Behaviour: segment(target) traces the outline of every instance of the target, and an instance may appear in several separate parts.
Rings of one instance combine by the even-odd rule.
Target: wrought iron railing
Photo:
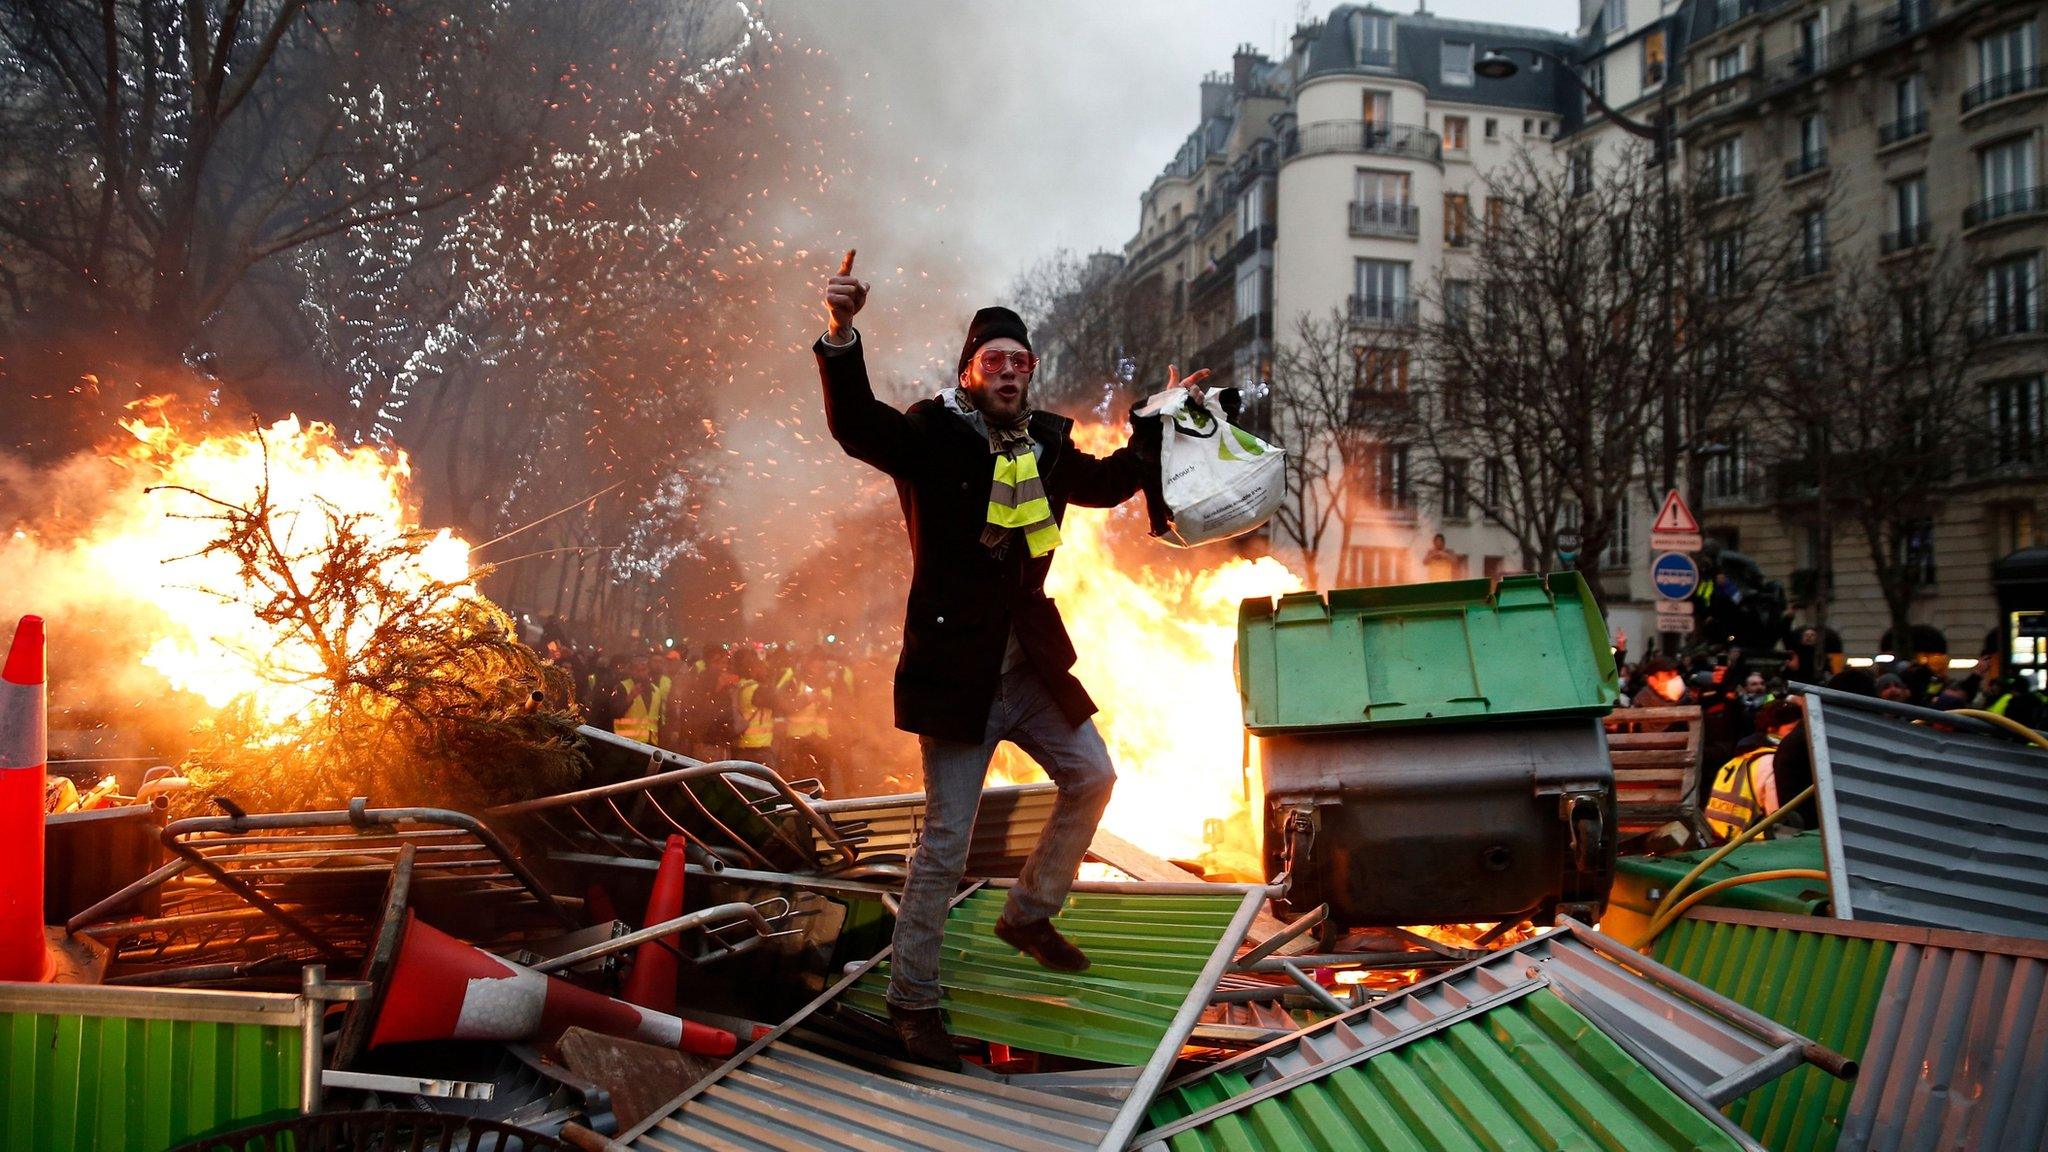
[[[1408,328],[1415,326],[1419,315],[1417,302],[1411,298],[1375,295],[1362,296],[1354,295],[1348,298],[1348,313],[1351,323],[1363,326]]]
[[[1915,112],[1901,115],[1879,127],[1879,147],[1884,147],[1923,135],[1928,131],[1928,110],[1922,109]]]
[[[2006,217],[2048,211],[2048,186],[2037,186],[2014,189],[1985,197],[1966,207],[1963,217],[1964,229],[1975,228]]]
[[[1353,152],[1405,157],[1442,164],[1442,147],[1440,134],[1422,127],[1364,120],[1332,120],[1312,122],[1288,129],[1283,136],[1283,156],[1287,158],[1334,152]]]
[[[2048,87],[2048,73],[2038,65],[2030,65],[1991,77],[1963,91],[1961,98],[1961,111],[1967,113],[1981,106],[2016,95]]]
[[[1784,167],[1784,179],[1790,182],[1828,167],[1828,154],[1825,146],[1801,154],[1787,161]]]
[[[1906,224],[1884,234],[1881,238],[1881,252],[1886,255],[1917,248],[1928,243],[1931,235],[1931,226],[1929,221],[1921,220]]]
[[[1414,237],[1419,235],[1419,211],[1415,205],[1397,201],[1366,201],[1350,203],[1349,208],[1350,233],[1354,236],[1401,236]]]

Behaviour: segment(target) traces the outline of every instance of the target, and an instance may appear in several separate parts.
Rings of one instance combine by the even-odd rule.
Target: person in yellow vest
[[[621,710],[612,723],[613,732],[626,738],[650,744],[657,744],[659,735],[660,703],[658,683],[651,674],[651,661],[644,654],[634,656],[628,666],[628,674],[619,681]]]
[[[793,773],[824,782],[829,792],[835,791],[830,757],[831,717],[835,702],[836,677],[830,661],[822,651],[813,650],[804,654],[795,675],[791,678],[792,690],[785,698],[791,710],[786,729],[789,740],[789,761]]]
[[[1718,842],[1725,842],[1778,808],[1787,797],[1779,793],[1775,756],[1782,741],[1804,719],[1801,708],[1788,700],[1770,704],[1762,721],[1766,743],[1728,760],[1714,776],[1703,816]]]
[[[732,664],[736,680],[734,691],[735,730],[734,757],[773,767],[775,763],[775,729],[778,700],[775,685],[768,683],[759,653],[749,648],[740,648],[734,655]]]

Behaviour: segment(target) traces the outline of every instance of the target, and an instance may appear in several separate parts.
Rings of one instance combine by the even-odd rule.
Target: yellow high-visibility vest
[[[1757,784],[1757,767],[1761,762],[1774,767],[1775,745],[1766,745],[1731,759],[1719,770],[1713,782],[1703,814],[1710,828],[1720,840],[1726,841],[1768,814]]]
[[[773,712],[765,707],[756,707],[754,701],[760,685],[756,680],[744,679],[738,683],[738,706],[745,725],[736,743],[738,749],[752,749],[767,748],[773,746]]]
[[[625,713],[614,719],[613,732],[625,738],[651,744],[656,743],[658,734],[659,704],[640,691],[635,681],[631,677],[621,680],[621,686],[631,701]]]

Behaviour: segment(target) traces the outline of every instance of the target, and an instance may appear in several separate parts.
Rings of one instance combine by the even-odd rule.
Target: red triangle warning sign
[[[1652,533],[1698,534],[1701,530],[1698,523],[1676,489],[1669,491],[1651,528]]]

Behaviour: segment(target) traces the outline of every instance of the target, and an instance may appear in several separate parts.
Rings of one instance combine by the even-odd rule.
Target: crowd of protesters
[[[810,644],[664,642],[659,645],[608,646],[574,642],[553,622],[538,643],[545,661],[563,670],[574,689],[573,705],[586,724],[706,762],[735,759],[768,765],[790,780],[818,780],[834,796],[885,789],[897,784],[884,772],[862,772],[862,768],[899,759],[868,745],[887,742],[889,734],[873,730],[872,717],[888,715],[888,674],[894,654],[833,641]]]
[[[1973,709],[1994,713],[2031,728],[2048,727],[2048,696],[2023,676],[2003,674],[1994,648],[1966,669],[1952,670],[1944,653],[1851,666],[1822,630],[1808,627],[1788,636],[1780,650],[1755,655],[1733,646],[1706,646],[1677,657],[1651,656],[1629,663],[1618,647],[1622,708],[1698,707],[1703,763],[1702,808],[1711,832],[1724,840],[1798,797],[1814,782],[1801,688],[1807,685],[1938,711]],[[1789,832],[1817,827],[1813,802],[1810,798],[1778,820]]]

